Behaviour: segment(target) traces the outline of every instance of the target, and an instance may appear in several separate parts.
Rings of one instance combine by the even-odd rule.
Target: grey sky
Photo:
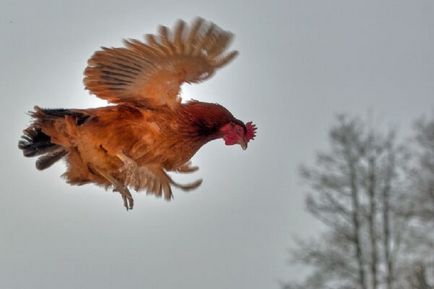
[[[344,112],[366,116],[370,110],[379,122],[396,124],[405,131],[417,116],[432,113],[434,88],[434,1],[232,1],[31,1],[1,0],[0,5],[1,66],[0,77],[2,150],[0,208],[0,288],[10,289],[132,288],[170,289],[278,288],[278,281],[298,277],[302,269],[287,264],[292,237],[314,234],[319,227],[304,211],[303,192],[297,173],[297,165],[312,160],[315,149],[326,147],[327,130],[335,113]],[[126,212],[118,195],[91,185],[76,187],[68,186],[59,175],[65,170],[63,162],[41,173],[34,168],[34,160],[22,157],[16,146],[22,129],[30,122],[25,113],[34,106],[78,108],[106,105],[83,89],[82,74],[89,56],[101,46],[120,46],[122,38],[141,38],[142,34],[154,32],[159,24],[172,26],[178,18],[189,21],[196,16],[201,16],[236,34],[232,47],[240,51],[240,56],[210,80],[198,86],[184,87],[183,97],[221,103],[243,121],[253,120],[258,126],[258,136],[246,152],[237,147],[226,147],[221,140],[209,143],[192,159],[201,169],[195,176],[174,177],[180,181],[202,176],[205,183],[197,190],[188,194],[175,190],[175,200],[169,203],[143,194],[135,194],[136,205],[134,211]]]

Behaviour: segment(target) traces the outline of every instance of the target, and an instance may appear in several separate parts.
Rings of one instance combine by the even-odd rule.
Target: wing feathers
[[[213,66],[217,68],[219,68],[227,64],[235,58],[238,54],[238,52],[236,51],[234,51],[217,60],[213,62]]]
[[[226,34],[221,34],[217,36],[218,38],[216,41],[215,45],[209,49],[208,54],[211,58],[214,58],[222,53],[228,47],[232,40],[233,36],[233,34],[229,33],[224,33]]]
[[[211,40],[214,29],[215,31],[215,26],[216,25],[212,24],[208,27],[208,30],[197,36],[198,40],[195,46],[192,54],[195,55],[199,55],[206,47],[207,43]]]
[[[160,45],[160,44],[155,36],[151,34],[148,34],[144,36],[149,46],[155,51],[158,56],[163,56],[163,57],[167,54],[167,50],[165,50],[164,46]]]
[[[175,30],[174,42],[175,50],[177,54],[181,54],[184,50],[183,37],[184,39],[184,29],[186,24],[184,21],[180,20],[179,20],[176,25]]]
[[[158,166],[138,166],[134,171],[130,172],[132,175],[126,175],[124,185],[132,187],[137,191],[145,190],[149,194],[153,194],[158,197],[162,196],[167,200],[173,199],[171,186],[172,185],[185,191],[189,191],[195,189],[202,183],[201,179],[188,184],[180,184],[172,180],[172,179],[164,170],[164,169]],[[189,173],[196,171],[198,167],[192,167],[190,163],[186,163],[177,170],[178,172]]]
[[[194,50],[194,47],[197,40],[197,36],[198,32],[202,25],[204,21],[202,18],[197,18],[193,23],[188,38],[186,42],[186,47],[185,54],[188,55]]]
[[[160,34],[160,41],[163,47],[167,50],[167,54],[169,55],[173,55],[175,51],[174,47],[169,39],[169,31],[167,27],[165,26],[160,26],[159,32]]]
[[[145,42],[132,39],[124,40],[125,47],[117,48],[108,48],[104,47],[90,58],[85,73],[84,81],[86,88],[99,97],[115,103],[120,102],[138,102],[145,101],[152,106],[167,105],[173,109],[180,101],[178,94],[182,83],[187,82],[192,83],[199,82],[213,75],[215,70],[227,64],[238,54],[235,50],[223,56],[232,38],[232,34],[222,30],[214,24],[197,17],[189,27],[183,20],[177,22],[173,30],[163,26],[159,27],[158,36],[149,34],[145,35]]]

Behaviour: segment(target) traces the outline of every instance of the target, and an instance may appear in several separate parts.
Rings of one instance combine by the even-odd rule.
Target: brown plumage
[[[220,105],[195,101],[182,103],[179,94],[181,85],[185,82],[190,83],[200,82],[212,76],[216,70],[229,62],[237,55],[236,51],[224,54],[232,37],[231,33],[222,30],[215,25],[198,18],[190,26],[179,20],[173,31],[161,25],[158,36],[146,35],[146,43],[135,40],[126,40],[123,48],[103,48],[90,58],[85,73],[84,84],[90,92],[116,105],[90,109],[44,109],[37,107],[31,114],[34,121],[25,131],[19,146],[27,157],[40,156],[36,163],[37,169],[45,169],[62,158],[66,158],[67,170],[64,174],[68,183],[78,185],[94,183],[121,193],[126,209],[133,209],[133,199],[128,189],[143,190],[169,200],[172,198],[172,186],[188,191],[201,185],[201,180],[185,185],[174,182],[166,172],[171,171],[186,173],[198,170],[189,163],[191,158],[206,142],[222,137],[227,145],[239,144],[245,149],[249,141],[254,138],[256,127],[249,122],[245,124]]]

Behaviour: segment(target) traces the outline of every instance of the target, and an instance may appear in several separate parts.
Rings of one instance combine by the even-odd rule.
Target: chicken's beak
[[[245,140],[241,140],[240,143],[239,143],[243,150],[246,150],[248,146],[246,141]]]

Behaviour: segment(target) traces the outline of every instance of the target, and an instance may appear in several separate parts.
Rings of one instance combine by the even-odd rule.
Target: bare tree
[[[391,244],[391,235],[390,230],[391,224],[390,219],[391,211],[390,196],[392,185],[394,166],[395,168],[395,155],[392,150],[388,149],[387,156],[386,167],[384,176],[384,185],[381,191],[382,215],[382,219],[383,247],[385,268],[386,284],[386,289],[392,289],[393,275],[394,276]]]
[[[409,174],[411,180],[410,185],[410,189],[412,193],[411,198],[407,201],[407,205],[402,212],[407,215],[410,221],[409,229],[410,233],[406,238],[407,251],[411,253],[408,257],[409,261],[410,279],[412,288],[434,288],[428,285],[429,283],[434,284],[434,118],[430,120],[422,119],[417,122],[415,127],[416,131],[415,136],[412,141],[413,161]]]
[[[392,289],[397,288],[397,275],[401,269],[399,255],[407,221],[405,214],[398,214],[401,210],[400,199],[409,192],[402,189],[405,176],[403,167],[406,163],[407,155],[405,148],[397,143],[394,131],[383,132],[368,126],[361,120],[340,115],[329,133],[330,151],[318,153],[315,166],[301,168],[301,175],[307,182],[311,189],[306,201],[308,211],[326,225],[327,229],[318,240],[298,240],[298,246],[293,252],[293,260],[311,266],[311,273],[302,283],[289,283],[285,285],[287,289],[327,288],[378,289],[383,288]]]
[[[434,226],[434,119],[428,121],[423,119],[416,122],[416,136],[415,138],[417,146],[416,151],[416,158],[417,162],[413,172],[414,184],[416,189],[417,195],[416,201],[419,202],[419,205],[414,213],[422,222],[428,223]]]

